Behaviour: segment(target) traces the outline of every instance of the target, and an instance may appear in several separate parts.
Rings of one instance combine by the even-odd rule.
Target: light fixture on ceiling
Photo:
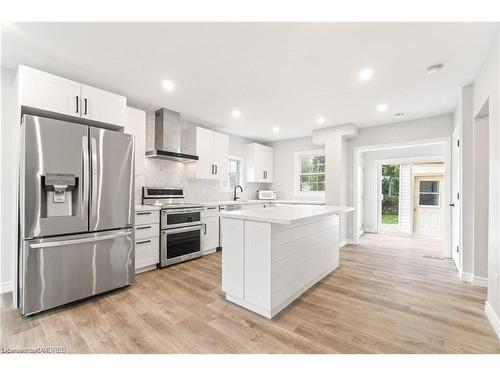
[[[404,113],[400,112],[394,114],[395,117],[399,117],[404,116]]]
[[[162,87],[167,91],[173,91],[175,87],[175,85],[172,81],[166,80],[165,79],[162,83]]]
[[[322,117],[318,117],[316,121],[318,125],[319,124],[324,124],[326,120],[325,117],[321,116]]]
[[[377,111],[379,112],[383,112],[387,110],[388,108],[388,104],[384,103],[377,105]]]
[[[240,118],[241,116],[241,114],[239,110],[233,110],[231,113],[232,117],[235,118]]]
[[[437,64],[429,66],[426,70],[427,72],[427,74],[432,74],[441,71],[443,69],[444,65],[440,63],[441,64]]]
[[[366,81],[372,78],[374,72],[373,69],[364,69],[359,72],[358,79],[361,81]]]
[[[275,126],[272,128],[272,131],[275,133],[279,133],[280,130],[279,127]]]

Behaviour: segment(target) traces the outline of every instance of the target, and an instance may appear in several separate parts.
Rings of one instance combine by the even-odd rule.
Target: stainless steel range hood
[[[181,152],[181,140],[182,126],[179,113],[165,108],[161,108],[155,112],[155,128],[154,151],[146,151],[146,157],[149,158],[171,160],[183,162],[190,162],[198,160],[198,156],[189,154],[185,154]]]

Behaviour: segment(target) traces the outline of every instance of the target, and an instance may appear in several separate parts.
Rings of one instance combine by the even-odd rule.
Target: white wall
[[[377,232],[377,212],[378,208],[377,189],[378,185],[377,174],[377,161],[391,159],[403,159],[436,156],[444,158],[445,149],[444,144],[427,145],[372,151],[363,152],[364,167],[363,192],[364,201],[363,216],[363,230],[369,232]]]
[[[475,121],[474,126],[474,216],[474,263],[473,272],[474,276],[484,277],[488,277],[487,263],[488,265],[488,234],[489,230],[488,226],[489,200],[488,187],[489,181],[488,177],[489,169],[489,140],[488,136],[489,132],[489,117],[484,117]]]
[[[488,304],[496,315],[497,323],[500,316],[500,203],[500,55],[500,31],[483,66],[474,82],[473,97],[473,108],[474,118],[478,114],[487,100],[489,104],[489,180],[489,219],[488,250],[488,293],[487,298]],[[497,333],[500,337],[500,327],[497,325]]]
[[[17,187],[16,181],[17,181],[18,140],[19,120],[17,117],[16,104],[16,92],[14,83],[16,74],[14,70],[1,67],[1,124],[0,128],[1,148],[1,167],[0,184],[1,194],[0,204],[1,270],[1,280],[2,292],[11,288],[14,275],[14,257],[16,246],[16,231],[17,211],[16,207]]]
[[[453,114],[442,115],[403,122],[393,124],[359,129],[358,136],[347,141],[347,165],[346,169],[347,177],[347,205],[354,205],[354,153],[356,148],[360,148],[379,145],[399,144],[424,143],[427,141],[451,137],[453,126]],[[353,238],[352,216],[347,221],[347,225],[346,232],[347,238]]]
[[[324,197],[314,195],[310,196],[304,195],[297,195],[295,192],[295,153],[301,151],[324,150],[324,147],[316,145],[312,143],[312,137],[305,137],[301,138],[291,139],[269,143],[268,145],[274,149],[274,175],[273,184],[269,188],[278,192],[278,198],[281,199],[320,200],[324,200]]]

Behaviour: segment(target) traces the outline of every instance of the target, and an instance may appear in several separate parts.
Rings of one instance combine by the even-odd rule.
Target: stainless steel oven
[[[162,230],[161,233],[160,258],[160,266],[163,267],[199,257],[202,255],[203,242],[203,226],[200,222],[200,224]]]
[[[160,226],[161,230],[160,251],[160,268],[202,256],[203,240],[203,225],[201,219],[201,214],[204,209],[203,205],[198,203],[188,202],[184,201],[184,190],[180,188],[143,187],[143,193],[142,200],[143,204],[148,204],[161,205],[161,211]]]
[[[201,213],[202,209],[198,208],[180,209],[182,208],[177,209],[163,209],[161,212],[161,229],[170,229],[174,228],[183,227],[187,225],[192,225],[201,224]]]

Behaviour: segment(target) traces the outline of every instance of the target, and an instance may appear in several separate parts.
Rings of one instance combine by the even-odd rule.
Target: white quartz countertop
[[[325,205],[324,201],[293,200],[265,200],[249,199],[251,200],[225,201],[219,201],[197,202],[193,202],[196,203],[201,204],[206,207],[220,206],[237,205],[247,205],[269,203],[283,204],[304,205]],[[160,210],[162,206],[148,205],[135,205],[135,211],[154,210]]]
[[[266,203],[289,204],[294,204],[317,205],[323,205],[326,203],[323,201],[318,201],[296,200],[265,200],[249,199],[251,200],[223,201],[219,201],[201,202],[205,206],[217,206],[224,205],[222,206],[233,205],[245,205],[260,204]]]
[[[225,212],[221,212],[220,217],[265,222],[277,224],[297,224],[315,219],[321,218],[352,211],[355,210],[351,207],[308,205],[302,205],[297,204],[293,205],[281,206],[265,208],[257,208]]]
[[[148,205],[135,205],[135,210],[138,211],[146,211],[161,210],[161,208],[160,206]]]

